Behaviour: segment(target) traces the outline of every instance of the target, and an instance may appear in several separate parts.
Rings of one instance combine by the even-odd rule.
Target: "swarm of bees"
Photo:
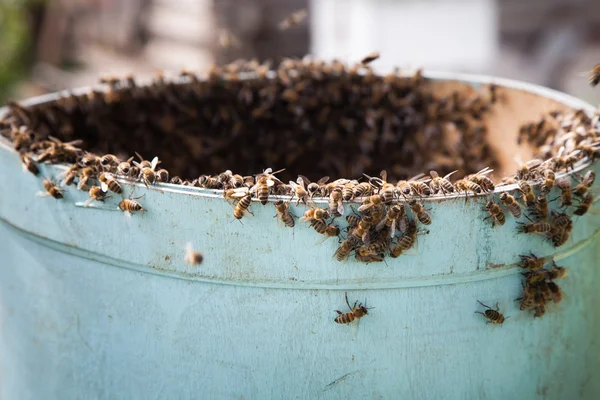
[[[535,318],[542,317],[546,312],[546,307],[550,302],[559,303],[563,298],[563,293],[560,287],[554,281],[567,276],[567,268],[559,266],[553,261],[551,263],[552,267],[549,269],[544,267],[547,263],[546,259],[537,257],[532,253],[529,255],[521,255],[521,261],[520,266],[527,271],[521,274],[524,276],[523,287],[523,295],[515,300],[520,302],[520,310],[531,310]]]

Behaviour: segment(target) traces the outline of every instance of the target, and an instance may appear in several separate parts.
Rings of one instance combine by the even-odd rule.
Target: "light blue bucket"
[[[321,243],[309,224],[298,222],[293,230],[276,225],[274,205],[252,204],[253,217],[243,218],[243,226],[232,218],[232,207],[215,191],[165,184],[146,189],[143,184],[126,185],[124,196],[146,194],[140,201],[148,211],[133,216],[128,224],[123,213],[73,205],[86,199],[87,193],[70,189],[62,201],[36,197],[43,180],[23,171],[18,157],[8,142],[0,140],[0,223],[2,264],[0,268],[0,399],[142,399],[165,398],[287,399],[392,398],[417,399],[600,399],[600,278],[598,236],[600,217],[591,213],[577,219],[570,242],[557,249],[545,241],[517,234],[513,217],[497,229],[482,221],[482,199],[432,197],[426,200],[433,219],[429,235],[420,235],[416,253],[373,265],[332,259],[338,243],[334,238]],[[540,319],[534,319],[514,301],[522,293],[518,255],[532,251],[570,267],[569,276],[559,281],[566,298]],[[530,92],[532,101],[554,102],[592,112],[592,107],[570,96],[527,84],[495,79],[505,90]],[[347,290],[350,301],[359,300],[375,308],[357,324],[346,326],[334,324],[335,310],[346,310],[344,294]],[[476,300],[498,305],[508,318],[503,325],[485,324]],[[204,253],[204,262],[195,268],[183,263],[185,243],[189,242]],[[465,81],[477,86],[489,78],[427,73],[432,79]],[[42,176],[57,176],[65,167],[41,165]],[[31,104],[54,99],[49,96],[30,100]],[[305,209],[292,207],[297,216]]]

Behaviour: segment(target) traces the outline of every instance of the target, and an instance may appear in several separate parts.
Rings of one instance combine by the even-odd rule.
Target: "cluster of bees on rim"
[[[599,115],[588,115],[582,110],[557,110],[521,127],[518,139],[537,148],[537,158],[521,164],[514,175],[494,183],[491,174],[498,162],[487,141],[486,115],[502,100],[502,89],[491,83],[480,90],[457,90],[438,96],[420,70],[410,75],[397,69],[386,75],[375,74],[370,65],[380,56],[374,52],[351,66],[338,61],[325,62],[309,58],[284,60],[274,69],[269,62],[239,60],[223,66],[212,66],[205,78],[185,70],[173,80],[159,74],[150,84],[138,85],[133,77],[102,77],[100,86],[83,93],[66,93],[54,101],[30,106],[8,103],[9,111],[0,124],[0,134],[11,140],[26,170],[39,176],[39,164],[68,164],[61,176],[43,178],[44,195],[59,199],[68,197],[65,188],[73,185],[89,194],[82,207],[105,202],[112,197],[121,198],[114,208],[130,214],[145,211],[141,197],[123,197],[123,185],[139,182],[149,188],[160,182],[219,191],[232,205],[233,220],[244,221],[258,202],[264,206],[274,199],[274,213],[285,227],[294,228],[298,219],[324,238],[337,238],[338,244],[331,257],[342,263],[351,257],[362,263],[385,262],[387,257],[398,258],[416,246],[418,237],[436,227],[435,217],[427,206],[429,198],[460,198],[479,202],[483,197],[481,217],[493,228],[503,226],[508,218],[517,219],[517,234],[539,237],[557,247],[567,243],[573,229],[573,216],[584,216],[597,199],[591,189],[596,175],[590,168],[581,175],[568,173],[580,165],[600,158]],[[524,300],[553,288],[552,279],[542,289],[537,282],[525,285]],[[205,257],[188,247],[185,260],[198,265]],[[376,177],[365,173],[380,166],[386,167]],[[289,175],[291,171],[310,171],[311,177]],[[141,155],[159,151],[150,161]],[[591,84],[599,81],[597,65]],[[280,164],[284,169],[263,168]]]

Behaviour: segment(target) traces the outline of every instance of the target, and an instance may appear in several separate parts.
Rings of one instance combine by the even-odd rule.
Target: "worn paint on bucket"
[[[129,225],[121,212],[107,210],[74,206],[87,198],[85,193],[70,189],[62,201],[34,196],[42,187],[40,179],[21,171],[19,158],[3,140],[0,149],[0,210],[3,260],[0,272],[0,399],[154,398],[394,398],[399,396],[415,399],[482,398],[494,399],[573,398],[596,399],[600,394],[600,281],[598,237],[600,218],[596,213],[577,218],[570,242],[558,249],[543,241],[515,234],[515,221],[510,217],[505,225],[492,230],[482,219],[482,201],[428,199],[433,221],[430,235],[421,235],[415,253],[377,264],[338,263],[332,256],[339,243],[333,238],[322,243],[306,223],[291,229],[276,226],[274,206],[253,204],[254,217],[244,218],[242,225],[232,217],[232,206],[210,190],[163,184],[146,190],[143,184],[125,187],[125,196],[146,194],[140,201],[149,211],[132,217]],[[559,282],[567,297],[540,320],[518,310],[521,282],[517,255],[531,252],[545,256],[553,255],[560,265],[570,266],[569,276]],[[345,312],[344,290],[352,301],[359,300],[376,307],[357,324],[342,326],[333,323],[336,308]],[[593,108],[564,94],[530,85],[497,79],[498,84],[530,92],[576,108]],[[485,324],[476,301],[498,305],[509,319],[501,326]],[[203,264],[192,268],[182,261],[187,241],[205,254]],[[435,74],[433,78],[485,82],[485,78]],[[41,165],[43,176],[57,176],[64,167]],[[303,208],[291,210],[299,216]]]

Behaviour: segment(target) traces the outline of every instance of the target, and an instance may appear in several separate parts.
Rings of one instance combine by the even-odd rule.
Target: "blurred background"
[[[375,65],[382,68],[401,67],[480,73],[524,80],[561,90],[596,104],[600,104],[600,89],[595,90],[587,84],[587,73],[600,59],[600,1],[594,0],[120,0],[0,0],[0,102],[95,83],[100,75],[133,73],[139,77],[151,77],[159,70],[176,72],[184,68],[202,72],[212,63],[224,63],[240,58],[272,59],[276,62],[283,57],[300,57],[308,53],[324,59],[338,58],[347,61],[356,61],[375,50],[382,54]],[[301,9],[308,9],[308,18],[283,32],[278,25],[291,13]]]

